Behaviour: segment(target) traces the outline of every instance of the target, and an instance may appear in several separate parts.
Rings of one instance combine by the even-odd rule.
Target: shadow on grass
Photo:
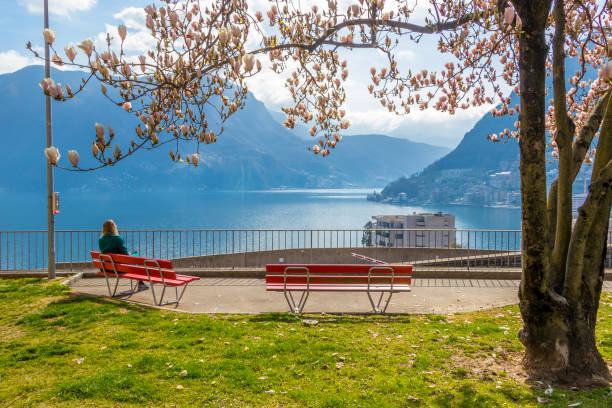
[[[410,323],[411,320],[409,315],[396,315],[358,314],[331,314],[327,313],[323,316],[319,314],[312,314],[296,315],[288,313],[263,313],[248,318],[249,321],[254,322],[287,323],[291,323],[300,322],[306,320],[316,320],[320,323],[329,324],[335,324],[346,323],[355,324],[359,323],[370,324],[374,322],[379,323]]]

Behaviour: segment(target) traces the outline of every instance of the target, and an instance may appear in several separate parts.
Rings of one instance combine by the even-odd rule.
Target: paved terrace
[[[394,294],[388,309],[388,313],[423,314],[445,314],[459,312],[467,312],[503,306],[517,303],[518,280],[470,279],[448,279],[422,278],[413,280],[413,292]],[[288,307],[282,292],[266,292],[265,287],[265,280],[260,278],[223,278],[205,277],[189,286],[177,310],[195,313],[247,313],[288,312]],[[305,313],[365,313],[371,310],[366,293],[329,293],[311,292],[305,308]],[[107,288],[104,278],[96,278],[77,279],[71,286],[75,292],[103,296],[107,296]],[[147,290],[133,295],[128,301],[152,305],[152,294]],[[129,282],[126,280],[121,280],[119,291],[129,290]],[[612,291],[612,281],[605,281],[603,290]]]

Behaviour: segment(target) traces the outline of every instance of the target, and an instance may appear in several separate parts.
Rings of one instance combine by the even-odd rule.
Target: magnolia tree
[[[547,0],[488,1],[430,0],[424,18],[422,5],[406,1],[361,0],[339,3],[334,0],[306,7],[295,1],[272,1],[266,11],[251,11],[243,0],[166,1],[163,7],[146,7],[146,24],[157,45],[145,55],[131,58],[122,51],[127,29],[121,25],[117,33],[109,34],[105,50],[96,50],[88,39],[78,45],[86,60],[78,64],[74,47],[64,48],[67,60],[55,53],[53,63],[76,65],[90,73],[83,83],[94,77],[102,82],[102,92],[141,121],[129,146],[111,148],[113,133],[97,123],[91,151],[101,166],[113,164],[137,150],[185,140],[196,142],[196,152],[183,157],[197,166],[199,145],[214,142],[225,120],[243,106],[247,94],[245,80],[262,69],[257,57],[267,58],[273,71],[284,74],[293,103],[283,109],[288,129],[300,121],[306,123],[317,143],[309,150],[326,157],[341,139],[340,132],[349,126],[343,107],[346,98],[344,84],[349,74],[349,63],[340,56],[353,49],[370,49],[384,56],[384,64],[370,68],[369,92],[390,112],[409,114],[411,109],[434,109],[451,114],[485,104],[496,105],[493,115],[517,115],[515,129],[502,129],[487,137],[495,142],[512,137],[519,138],[522,182],[523,274],[518,297],[524,324],[518,335],[526,349],[523,364],[532,377],[563,385],[592,386],[607,385],[612,378],[596,346],[595,325],[603,278],[611,200],[612,161],[611,42],[610,1],[568,2]],[[439,51],[449,60],[440,70],[415,70],[399,66],[397,54],[407,42],[418,42],[425,36],[435,37]],[[573,181],[585,162],[593,166],[589,195],[572,227],[571,190]],[[40,87],[59,101],[79,93],[45,78]],[[558,177],[547,196],[546,148],[558,159]],[[568,57],[576,61],[580,69],[565,74]],[[53,148],[46,153],[51,163],[57,163],[59,152]],[[511,106],[510,90],[520,95],[520,105]],[[78,167],[78,152],[67,153],[73,166]],[[112,36],[119,36],[121,47],[111,50]],[[53,45],[53,32],[45,32],[45,41]],[[180,152],[169,151],[173,160],[181,160]],[[547,86],[547,77],[552,77],[552,86]],[[107,87],[116,88],[112,96]]]

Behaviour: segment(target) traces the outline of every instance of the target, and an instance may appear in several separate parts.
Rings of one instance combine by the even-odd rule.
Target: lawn
[[[108,299],[75,295],[57,283],[32,280],[2,280],[0,284],[0,407],[165,406],[266,407],[295,406],[318,407],[464,407],[528,406],[549,407],[612,407],[611,389],[582,392],[547,388],[547,384],[526,384],[519,364],[522,348],[515,335],[521,324],[518,308],[514,306],[467,314],[400,316],[359,316],[313,315],[300,318],[287,314],[237,315],[195,315],[147,308]],[[602,299],[597,336],[601,351],[607,361],[612,361],[612,296],[607,292]],[[317,319],[318,325],[307,327],[301,319]]]

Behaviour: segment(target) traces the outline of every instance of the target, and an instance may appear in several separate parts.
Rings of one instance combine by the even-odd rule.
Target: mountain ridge
[[[146,152],[139,152],[115,165],[93,172],[71,172],[55,170],[58,191],[108,191],[137,190],[150,191],[160,189],[166,191],[213,190],[259,190],[275,188],[320,188],[367,187],[383,185],[398,177],[418,172],[427,164],[447,153],[449,149],[381,135],[363,135],[344,138],[333,153],[324,159],[307,151],[309,144],[276,122],[262,102],[250,94],[246,108],[233,115],[224,126],[225,130],[216,143],[204,146],[200,150],[200,166],[196,168],[182,163],[172,163],[168,156],[168,147],[162,147]],[[0,75],[0,91],[6,98],[0,114],[4,129],[0,138],[0,150],[14,152],[0,163],[0,188],[4,191],[45,191],[45,165],[42,152],[44,147],[44,98],[38,84],[44,75],[41,66],[30,66],[10,74]],[[79,151],[85,166],[93,160],[89,155],[95,122],[113,126],[118,139],[124,147],[133,134],[137,119],[105,99],[97,89],[99,85],[92,83],[77,97],[62,103],[54,102],[52,107],[54,143],[62,153],[61,165],[68,166],[66,150],[74,148]],[[54,71],[52,75],[56,82],[69,83],[76,89],[83,73],[76,71]],[[182,153],[192,153],[196,145],[182,144]]]

